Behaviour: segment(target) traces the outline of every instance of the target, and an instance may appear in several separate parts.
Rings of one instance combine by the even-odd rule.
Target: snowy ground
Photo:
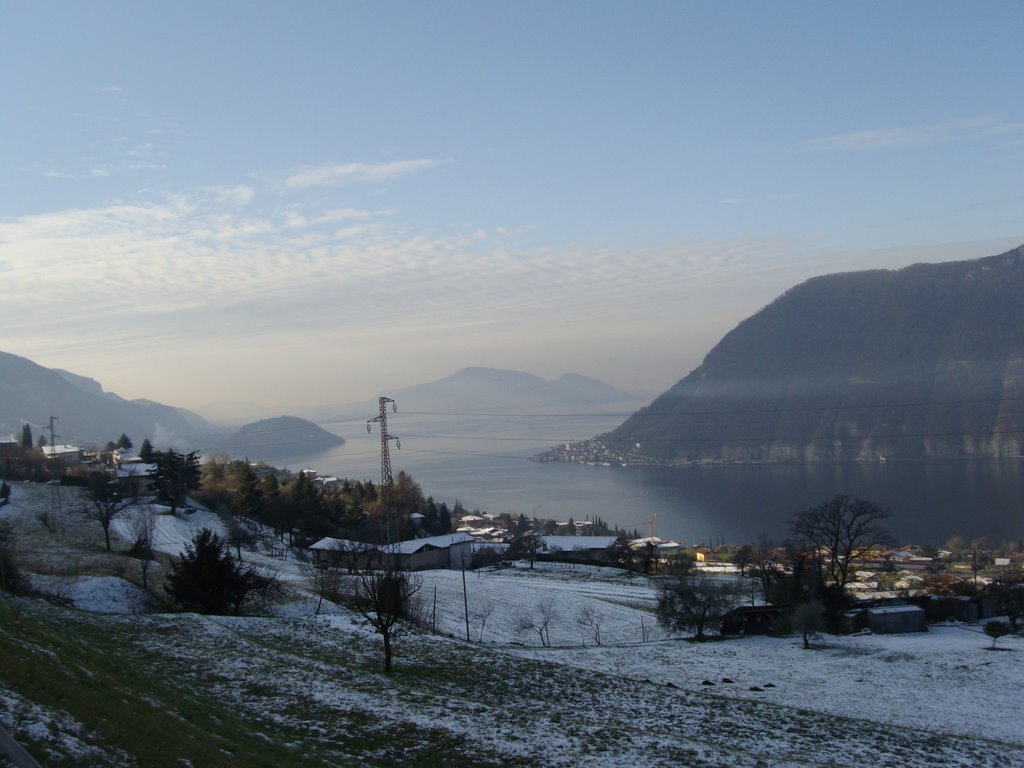
[[[668,636],[653,620],[654,592],[646,580],[603,567],[540,565],[465,574],[442,570],[417,574],[425,615],[439,635],[408,635],[398,642],[396,662],[407,674],[382,680],[376,672],[378,640],[359,618],[334,605],[314,619],[315,600],[309,594],[280,607],[276,618],[205,618],[183,615],[110,617],[112,631],[134,621],[140,648],[151,634],[188,637],[188,641],[147,648],[146,661],[187,681],[196,674],[232,681],[217,690],[257,718],[273,711],[280,722],[298,727],[362,713],[382,723],[403,723],[456,735],[501,762],[516,760],[538,765],[664,765],[703,762],[728,765],[998,765],[1024,764],[1024,739],[1018,718],[1024,682],[1024,639],[1002,638],[997,652],[978,626],[934,626],[926,633],[907,635],[822,636],[808,652],[796,638],[752,638],[695,644]],[[90,560],[92,544],[77,543],[92,572],[79,576],[41,572],[32,581],[86,610],[114,614],[138,613],[147,606],[139,587],[120,577],[113,559],[106,574],[97,572],[105,561]],[[0,510],[30,545],[35,565],[74,550],[72,534],[51,535],[37,518],[52,497],[45,486],[16,485],[11,505]],[[160,517],[160,549],[176,553],[198,527],[215,522],[200,513]],[[537,634],[517,629],[521,615],[537,615],[544,603],[551,607],[550,647],[541,647]],[[295,586],[302,582],[298,563],[262,558]],[[0,721],[9,728],[26,730],[12,711],[34,712],[30,702],[0,709]],[[3,689],[0,672],[0,697],[12,702],[18,694]],[[89,535],[69,522],[75,536]],[[466,604],[471,642],[466,642]],[[590,628],[579,620],[589,611]],[[299,715],[293,702],[306,701]]]

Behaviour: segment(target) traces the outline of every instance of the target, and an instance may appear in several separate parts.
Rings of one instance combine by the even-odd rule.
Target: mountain
[[[390,394],[404,410],[467,411],[551,412],[568,409],[574,411],[605,408],[630,403],[634,405],[638,400],[637,396],[610,386],[598,380],[577,374],[566,374],[554,380],[547,380],[525,372],[481,367],[468,367],[437,381],[394,391]]]
[[[145,400],[128,401],[113,393],[105,392],[100,384],[92,379],[61,370],[48,369],[22,357],[0,351],[0,435],[12,434],[20,435],[23,424],[29,424],[38,438],[52,415],[58,418],[55,430],[61,441],[76,444],[103,444],[125,432],[138,445],[145,438],[158,438],[160,445],[169,445],[179,440],[184,443],[192,442],[197,436],[214,432],[216,428],[197,415],[185,410]]]
[[[291,416],[281,416],[262,420],[245,425],[233,434],[206,438],[203,442],[204,450],[225,452],[235,457],[246,457],[272,462],[278,456],[293,456],[300,448],[302,452],[312,452],[345,444],[345,439],[329,432],[307,420]]]
[[[638,449],[640,455],[668,461],[800,461],[879,460],[883,458],[1021,457],[1024,425],[1024,246],[1001,255],[974,260],[822,276],[794,287],[726,335],[694,371],[605,437],[605,443],[621,451]]]

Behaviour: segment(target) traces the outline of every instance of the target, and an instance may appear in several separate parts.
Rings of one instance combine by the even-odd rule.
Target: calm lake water
[[[559,442],[584,439],[618,426],[624,415],[472,416],[409,414],[389,414],[389,431],[400,438],[401,449],[391,449],[393,473],[404,470],[438,501],[461,501],[465,507],[494,513],[511,512],[562,520],[599,516],[609,523],[646,533],[649,518],[656,515],[654,534],[690,543],[713,540],[739,544],[763,533],[776,540],[785,538],[791,514],[842,491],[875,501],[894,512],[888,528],[904,543],[943,543],[955,534],[969,541],[986,536],[991,544],[1024,540],[1024,461],[930,462],[891,462],[884,464],[717,465],[674,468],[599,466],[532,462],[529,457]],[[380,476],[380,439],[376,424],[369,435],[362,420],[324,424],[325,428],[346,438],[345,446],[316,454],[284,453],[259,457],[295,470],[310,467],[324,474],[378,481]]]

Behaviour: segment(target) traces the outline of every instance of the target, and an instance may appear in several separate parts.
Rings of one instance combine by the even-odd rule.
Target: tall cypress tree
[[[34,447],[32,431],[30,425],[24,424],[22,432],[22,439],[21,444],[23,449],[31,449]]]

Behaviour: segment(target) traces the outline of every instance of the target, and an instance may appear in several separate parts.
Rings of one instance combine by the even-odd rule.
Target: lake
[[[972,541],[986,536],[990,544],[1024,540],[1024,461],[956,461],[825,464],[710,465],[673,468],[600,466],[532,462],[530,456],[566,440],[581,440],[612,429],[624,420],[625,414],[483,415],[424,414],[389,414],[389,432],[400,437],[401,449],[391,446],[393,475],[404,469],[434,499],[492,513],[510,512],[561,520],[601,517],[609,523],[645,534],[653,516],[655,535],[691,544],[703,541],[743,543],[764,533],[776,540],[786,538],[790,516],[841,491],[871,500],[893,510],[888,527],[902,543],[943,545],[953,535]],[[380,437],[376,424],[368,435],[362,419],[321,424],[347,440],[345,446],[318,453],[283,452],[259,458],[294,469],[313,468],[323,474],[378,481],[380,477]]]

